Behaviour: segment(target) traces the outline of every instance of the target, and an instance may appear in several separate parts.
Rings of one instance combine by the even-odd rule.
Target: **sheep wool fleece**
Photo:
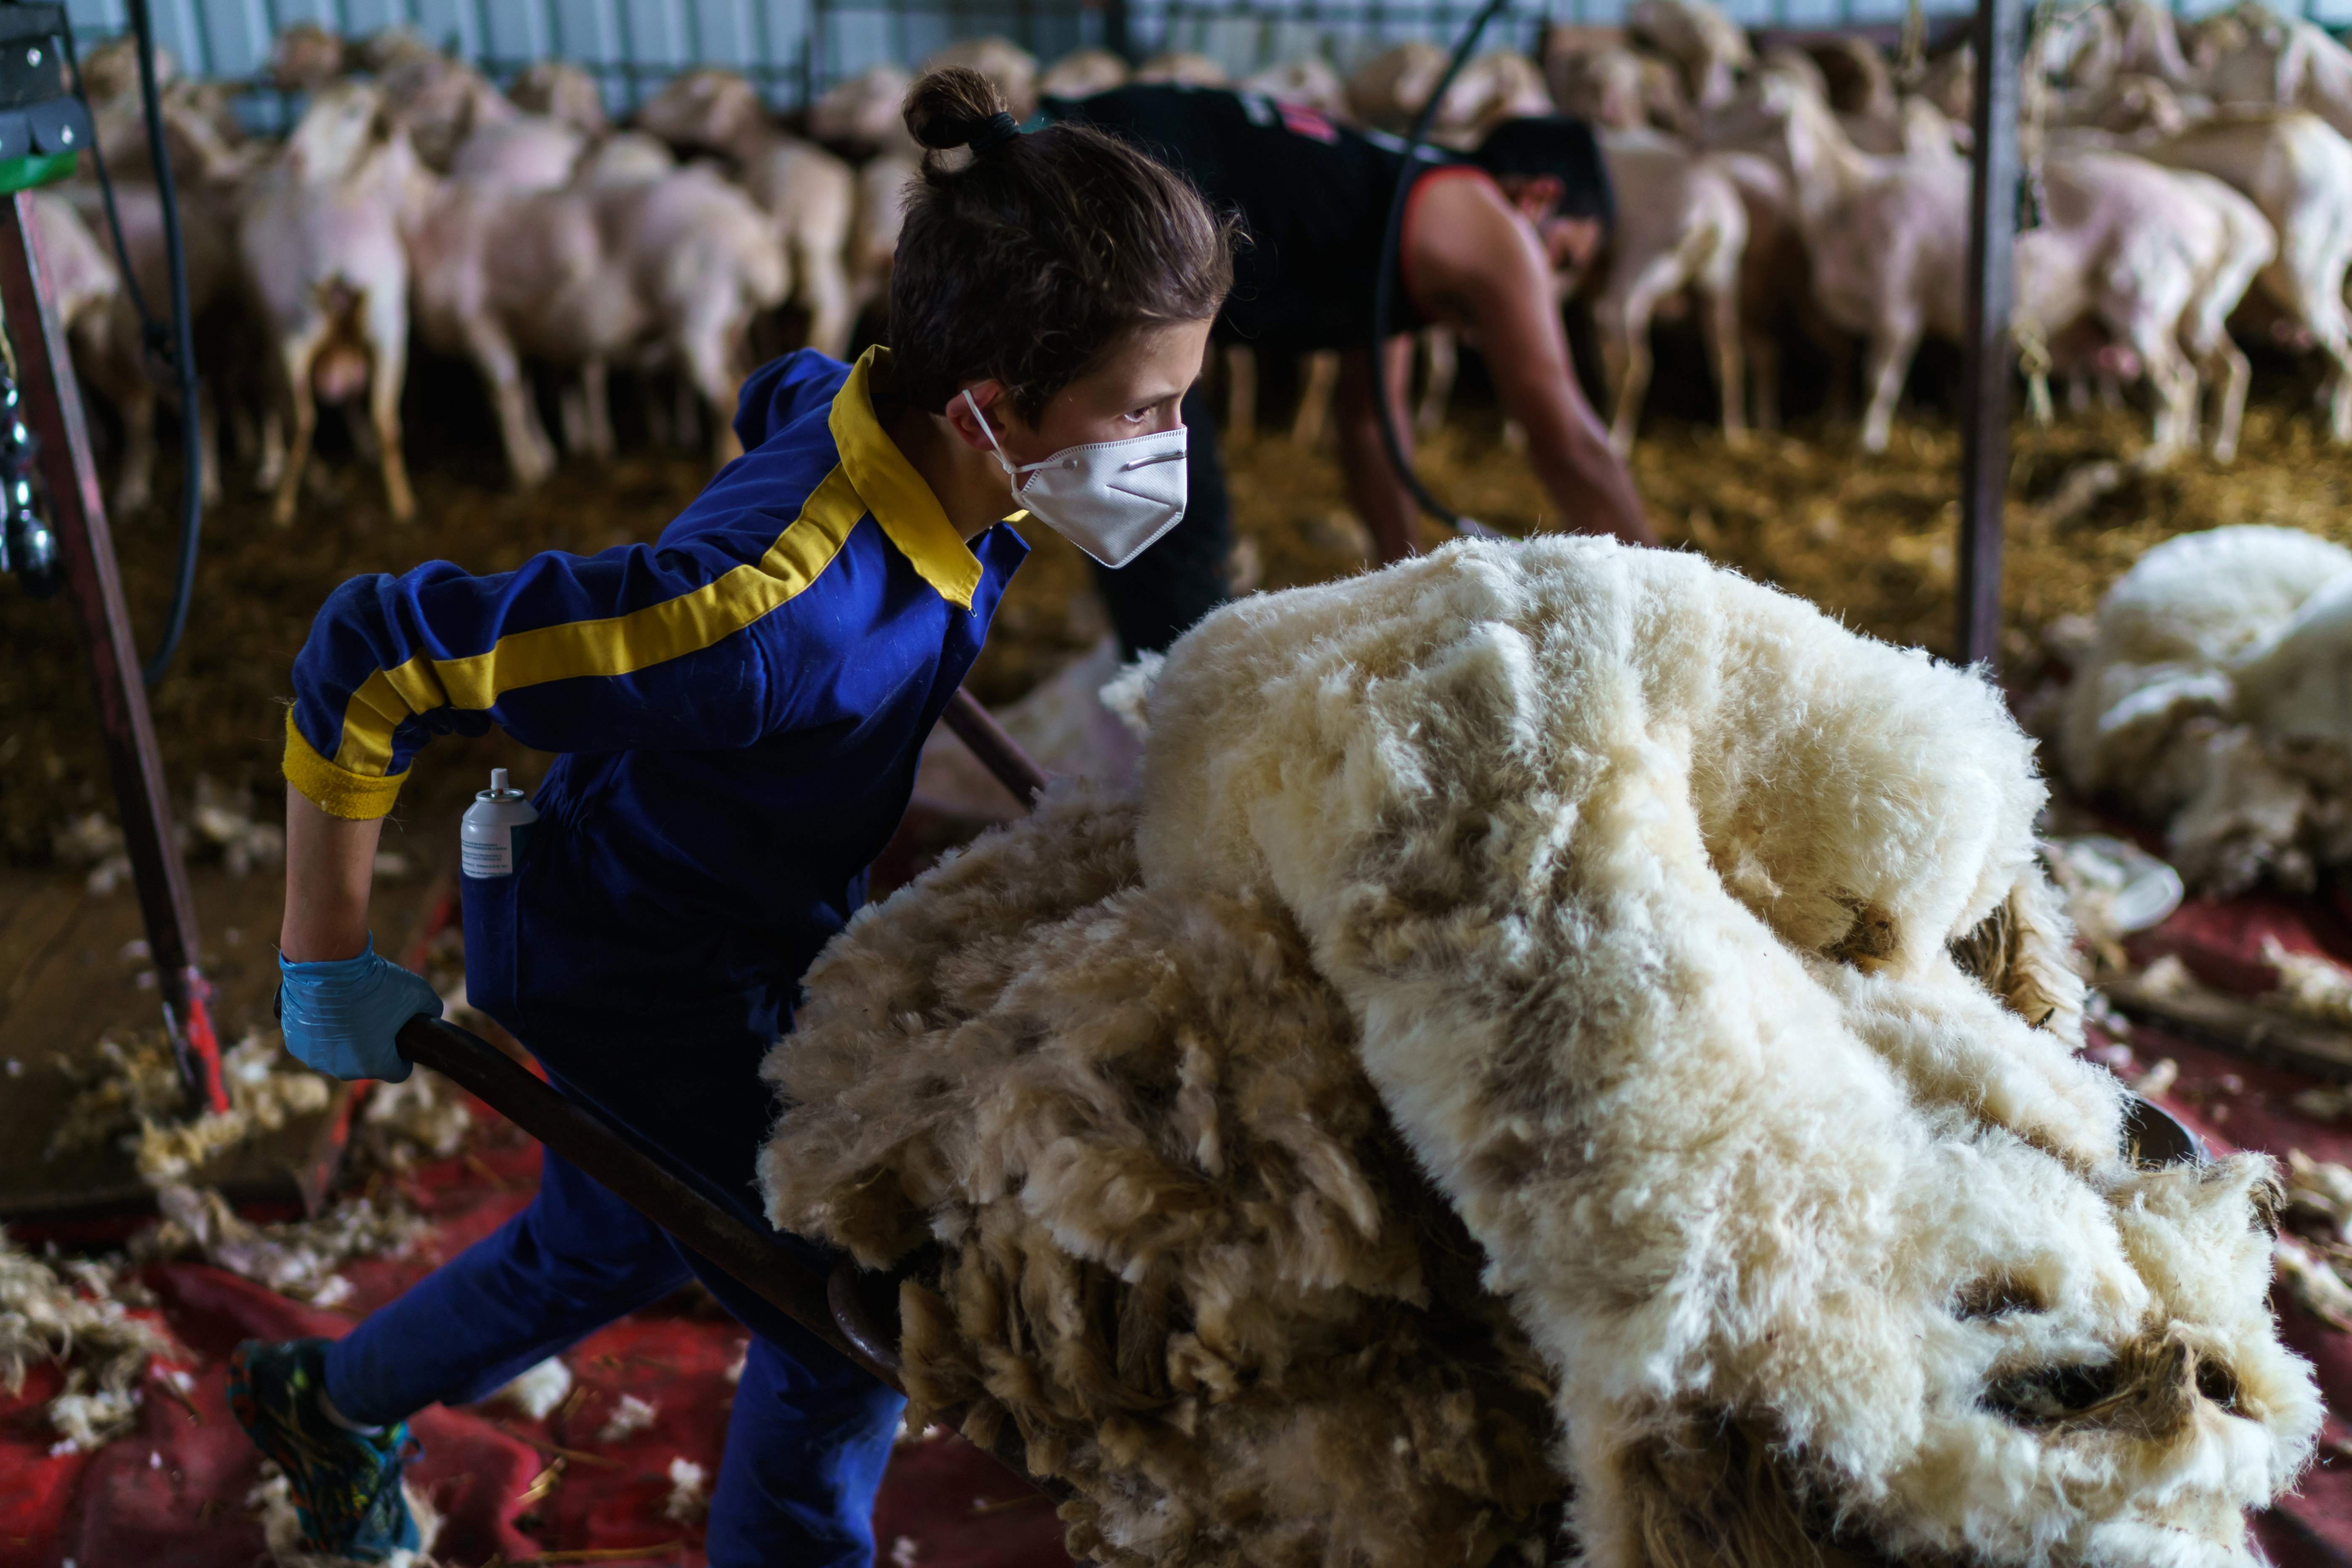
[[[1176,644],[1144,701],[1150,733],[1137,801],[1070,793],[856,919],[810,972],[810,1004],[766,1068],[788,1107],[761,1163],[772,1218],[886,1264],[939,1245],[901,1290],[909,1382],[919,1403],[1020,1427],[1033,1462],[1073,1479],[1072,1547],[1113,1563],[1486,1563],[1569,1552],[1601,1565],[1812,1563],[1820,1546],[2015,1563],[2251,1564],[2243,1512],[2288,1487],[2313,1449],[2321,1412],[2310,1370],[2280,1344],[2266,1306],[2273,1171],[2261,1156],[2151,1170],[2121,1152],[2121,1087],[2077,1054],[2081,990],[2032,836],[2042,796],[2028,741],[1977,677],[1848,633],[1800,602],[1680,554],[1562,539],[1458,544],[1371,576],[1235,603]]]
[[[2061,751],[2071,780],[2085,793],[2114,792],[2166,829],[2168,854],[2192,885],[2226,895],[2265,877],[2307,888],[2319,866],[2352,862],[2352,551],[2295,529],[2246,525],[2179,536],[2151,548],[2101,599],[2091,656],[2070,687]]]

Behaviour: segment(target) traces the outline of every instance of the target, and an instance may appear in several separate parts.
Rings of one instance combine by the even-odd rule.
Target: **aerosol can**
[[[464,877],[477,879],[511,877],[539,815],[520,790],[509,786],[508,769],[493,769],[490,788],[478,793],[474,803],[464,815],[461,829],[461,868]]]

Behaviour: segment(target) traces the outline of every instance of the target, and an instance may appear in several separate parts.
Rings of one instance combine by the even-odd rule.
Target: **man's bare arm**
[[[1609,445],[1605,430],[1584,397],[1576,379],[1547,263],[1532,234],[1493,187],[1484,182],[1455,178],[1428,191],[1413,236],[1412,279],[1424,310],[1445,314],[1474,333],[1505,409],[1528,432],[1529,462],[1571,530],[1616,535],[1633,544],[1655,544],[1629,470]]]
[[[1418,507],[1390,460],[1381,438],[1370,374],[1370,355],[1363,349],[1344,353],[1335,402],[1343,471],[1349,500],[1373,537],[1380,562],[1384,565],[1415,554],[1413,541]],[[1392,409],[1403,410],[1411,362],[1412,339],[1392,338],[1386,356]],[[1412,455],[1412,431],[1400,412],[1398,438],[1409,461]]]

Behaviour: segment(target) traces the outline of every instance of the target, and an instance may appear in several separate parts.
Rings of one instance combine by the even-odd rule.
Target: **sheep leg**
[[[112,503],[117,514],[129,516],[144,510],[153,503],[152,473],[156,456],[155,431],[157,397],[142,375],[137,385],[125,382],[120,393],[109,395],[116,407],[123,428],[123,444]]]
[[[2330,440],[2338,445],[2352,442],[2352,342],[2348,342],[2340,321],[2332,333],[2322,341],[2322,348],[2332,363],[2325,391],[2327,409]]]
[[[292,436],[282,457],[272,507],[272,522],[280,529],[290,527],[296,514],[300,487],[310,457],[317,416],[310,381],[311,362],[325,334],[326,323],[320,321],[305,334],[286,337],[280,343],[280,368],[292,418]]]
[[[740,381],[732,367],[730,345],[740,341],[747,323],[740,314],[730,321],[689,322],[685,341],[677,343],[677,356],[687,370],[687,382],[710,414],[712,425],[712,458],[714,466],[721,466],[742,454],[743,448],[731,426]]]
[[[1224,359],[1227,389],[1225,435],[1229,448],[1237,451],[1246,448],[1254,438],[1256,424],[1257,363],[1255,349],[1244,344],[1232,344],[1225,349]]]
[[[1604,299],[1593,311],[1602,350],[1605,375],[1612,392],[1612,414],[1610,435],[1611,447],[1622,458],[1631,453],[1641,400],[1645,395],[1652,365],[1646,335],[1654,302],[1645,292],[1637,291],[1622,299]]]
[[[554,469],[554,458],[540,422],[513,344],[494,321],[478,316],[461,324],[467,347],[491,398],[515,487],[527,490],[544,481]]]
[[[616,450],[612,424],[608,384],[608,364],[600,357],[590,359],[580,367],[579,382],[585,419],[585,450],[598,460],[609,460]]]
[[[2194,443],[2197,374],[2180,350],[2176,335],[2180,319],[2177,303],[2144,299],[2116,310],[2106,320],[2115,337],[2137,355],[2157,397],[2150,446],[2134,464],[2143,471],[2160,468]]]
[[[1873,454],[1885,453],[1890,442],[1892,417],[1921,336],[1917,323],[1895,319],[1879,323],[1868,342],[1866,376],[1872,392],[1864,421],[1862,441],[1864,450]]]
[[[1421,333],[1421,346],[1427,364],[1427,377],[1422,400],[1415,415],[1415,429],[1423,436],[1434,435],[1443,426],[1458,372],[1458,337],[1450,328],[1432,327]]]
[[[1738,297],[1734,287],[1715,288],[1706,297],[1702,323],[1713,357],[1721,395],[1724,435],[1727,445],[1737,448],[1745,445],[1749,432],[1744,416],[1744,394],[1746,376]]]
[[[1780,401],[1780,346],[1775,335],[1768,331],[1752,331],[1743,333],[1752,394],[1755,429],[1768,433],[1778,432],[1781,427]]]
[[[562,446],[564,452],[576,455],[584,451],[588,444],[586,410],[583,392],[575,379],[560,385],[558,392],[558,407]]]
[[[201,500],[206,507],[217,505],[222,497],[219,418],[213,396],[207,385],[199,384],[196,413],[199,419],[199,453],[201,467]]]
[[[381,470],[389,510],[395,522],[408,522],[415,517],[415,502],[405,467],[400,405],[404,385],[407,327],[404,300],[395,295],[381,305],[371,301],[368,324],[372,359],[369,393],[373,428],[381,448]]]
[[[352,442],[354,453],[363,464],[379,465],[382,459],[382,450],[372,424],[372,412],[354,402],[345,402],[338,409]]]
[[[1341,357],[1334,351],[1317,351],[1307,356],[1306,368],[1291,433],[1292,444],[1304,447],[1317,447],[1328,425],[1328,418],[1339,375]]]
[[[802,299],[810,312],[809,345],[835,359],[845,358],[855,321],[855,308],[845,266],[838,247],[809,244],[803,239],[794,246],[799,264]]]
[[[2232,463],[2242,430],[2242,417],[2251,378],[2250,361],[2225,331],[2220,332],[2200,357],[2202,373],[2215,383],[2217,390],[2216,426],[2210,453],[2216,464]]]
[[[254,487],[257,493],[273,494],[281,481],[288,455],[283,409],[273,403],[262,410],[257,422],[257,454],[254,468]]]

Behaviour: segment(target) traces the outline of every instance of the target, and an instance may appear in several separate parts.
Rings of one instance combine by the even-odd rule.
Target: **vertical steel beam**
[[[79,621],[96,689],[97,712],[167,1022],[185,1075],[215,1110],[227,1110],[208,1007],[209,991],[197,966],[197,927],[175,837],[167,791],[66,336],[46,286],[31,192],[19,192],[0,204],[0,312],[14,348],[26,423],[38,444],[38,465],[65,572],[66,595]]]
[[[1956,658],[1969,663],[1996,659],[2000,622],[2002,534],[2008,473],[2014,239],[2019,174],[2018,129],[2025,0],[1979,0],[1974,32],[1975,55],[1970,249],[1962,381],[1961,523],[1957,568]]]

